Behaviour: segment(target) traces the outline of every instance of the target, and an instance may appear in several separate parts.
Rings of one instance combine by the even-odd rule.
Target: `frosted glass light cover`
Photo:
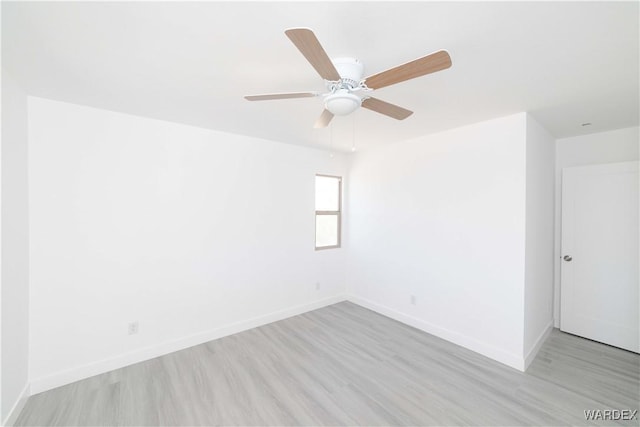
[[[335,115],[348,115],[357,109],[361,104],[361,99],[357,96],[342,90],[340,90],[334,94],[330,95],[325,98],[325,108]]]

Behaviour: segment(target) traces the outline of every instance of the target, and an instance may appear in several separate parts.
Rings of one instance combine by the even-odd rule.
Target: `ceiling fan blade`
[[[248,95],[244,97],[246,99],[250,101],[274,100],[283,99],[300,98],[315,97],[321,94],[318,92],[299,92],[295,93],[280,93],[272,94],[252,95]]]
[[[421,76],[449,68],[452,64],[448,52],[442,50],[379,73],[366,78],[365,83],[370,89],[377,89],[388,86]]]
[[[285,31],[285,33],[323,79],[333,81],[339,80],[340,76],[332,62],[312,31],[306,28],[293,28]]]
[[[379,113],[393,118],[398,120],[402,120],[410,116],[413,112],[409,110],[403,108],[378,99],[370,97],[366,99],[362,102],[362,107],[366,108]]]
[[[321,115],[316,121],[314,125],[314,128],[322,128],[327,127],[330,122],[334,116],[335,115],[328,110],[326,108]]]

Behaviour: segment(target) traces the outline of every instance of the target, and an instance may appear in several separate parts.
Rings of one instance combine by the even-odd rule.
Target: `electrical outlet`
[[[315,284],[315,288],[318,292],[320,289],[320,282],[316,282]]]
[[[130,335],[137,334],[139,330],[139,325],[138,321],[136,321],[128,324],[128,334]]]
[[[410,301],[412,305],[416,305],[417,300],[415,295],[411,295],[410,297]]]

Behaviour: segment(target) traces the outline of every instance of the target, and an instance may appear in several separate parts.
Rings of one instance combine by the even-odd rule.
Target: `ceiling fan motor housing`
[[[362,63],[357,59],[349,57],[341,57],[332,59],[333,64],[341,77],[341,83],[348,86],[352,89],[359,86],[364,73],[364,68]]]

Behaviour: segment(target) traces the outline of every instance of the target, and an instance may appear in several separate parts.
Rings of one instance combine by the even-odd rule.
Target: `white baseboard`
[[[340,294],[335,296],[310,303],[289,308],[228,325],[208,331],[199,333],[175,340],[144,348],[107,359],[99,361],[31,380],[30,390],[32,395],[103,373],[154,358],[220,338],[284,319],[346,300],[346,295]]]
[[[30,387],[28,382],[24,387],[18,398],[13,406],[9,412],[5,420],[3,420],[1,425],[6,427],[13,426],[17,420],[19,415],[24,407],[28,398],[30,395]]]
[[[524,371],[525,365],[523,357],[505,351],[471,337],[446,329],[424,321],[371,301],[357,296],[349,295],[348,300],[356,304],[403,323],[468,349],[499,362],[516,369],[520,371]]]
[[[552,331],[554,326],[554,320],[551,320],[546,326],[535,342],[535,343],[524,359],[524,369],[526,370],[537,355],[540,349]]]

